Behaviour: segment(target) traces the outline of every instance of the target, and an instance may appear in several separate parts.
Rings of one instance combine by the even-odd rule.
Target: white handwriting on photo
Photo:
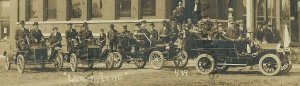
[[[69,82],[73,82],[71,83],[78,82],[87,82],[98,83],[107,82],[114,81],[125,80],[125,76],[129,74],[126,71],[125,73],[121,73],[113,75],[108,75],[103,73],[99,73],[99,75],[95,75],[92,73],[85,76],[73,75],[65,73],[63,74],[67,76]]]

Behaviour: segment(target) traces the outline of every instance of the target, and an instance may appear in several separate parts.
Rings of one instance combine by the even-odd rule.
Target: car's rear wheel
[[[278,74],[280,72],[282,65],[281,67],[281,62],[278,56],[274,54],[266,54],[262,56],[259,61],[259,68],[262,74],[269,76],[272,76]]]
[[[158,51],[153,51],[149,56],[149,61],[151,68],[156,69],[154,70],[158,70],[162,68],[164,64],[164,57],[162,53]]]
[[[283,58],[282,61],[282,65],[280,73],[288,73],[292,68],[292,61],[287,58]]]
[[[17,56],[17,69],[19,73],[24,73],[25,65],[25,59],[23,55],[21,54]]]
[[[176,67],[183,68],[187,65],[188,61],[188,55],[186,51],[183,50],[181,51],[177,54],[177,58],[175,58],[174,63],[176,66]]]
[[[210,55],[206,54],[202,54],[198,56],[196,60],[196,68],[198,71],[199,72],[202,74],[209,74],[213,72],[214,72],[215,64],[214,58]]]
[[[57,54],[55,59],[54,66],[55,67],[57,71],[61,71],[63,67],[63,56],[61,54]]]
[[[72,53],[70,56],[71,72],[72,70],[72,72],[76,72],[78,67],[77,59],[78,61],[78,59],[75,53]]]
[[[144,58],[140,59],[142,60],[138,60],[133,63],[138,67],[136,68],[144,68],[146,64],[146,59]]]
[[[113,69],[114,65],[114,60],[113,53],[108,53],[105,63],[106,64],[106,68],[110,70]]]
[[[113,52],[112,55],[113,53],[114,63],[114,67],[112,68],[116,69],[120,69],[122,66],[123,60],[122,55],[118,52]]]

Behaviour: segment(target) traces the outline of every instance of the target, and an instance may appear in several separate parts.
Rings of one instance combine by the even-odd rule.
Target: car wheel
[[[113,53],[114,63],[114,67],[112,68],[116,69],[120,69],[122,66],[123,60],[122,55],[118,52],[113,52],[112,55]]]
[[[25,65],[25,60],[24,56],[20,54],[20,55],[17,56],[17,69],[19,73],[24,73]]]
[[[61,71],[63,67],[63,56],[61,54],[57,54],[55,59],[54,66],[55,67],[57,71]]]
[[[149,59],[150,67],[156,70],[158,70],[162,68],[164,64],[164,57],[162,53],[158,51],[154,51],[149,55]]]
[[[213,72],[214,72],[215,64],[214,58],[210,55],[206,54],[202,54],[198,56],[196,60],[196,68],[198,71],[199,72],[202,74],[209,74]]]
[[[278,74],[280,72],[282,65],[281,67],[281,62],[278,56],[274,54],[266,54],[262,56],[259,61],[259,68],[262,74],[269,76],[272,76]]]
[[[76,72],[78,67],[77,58],[76,54],[74,53],[73,52],[70,56],[71,72],[72,70],[72,72]]]
[[[175,58],[174,63],[176,66],[176,67],[183,68],[187,65],[188,61],[188,55],[186,51],[181,51],[177,54],[177,58]]]

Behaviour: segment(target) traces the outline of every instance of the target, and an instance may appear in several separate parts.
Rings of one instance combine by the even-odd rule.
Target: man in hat
[[[55,47],[62,47],[61,43],[62,39],[61,33],[57,31],[59,30],[57,29],[59,28],[55,27],[54,26],[53,31],[50,36],[49,38],[51,49],[51,53],[50,58],[51,60],[55,58],[55,56],[58,52],[59,51],[55,50]]]
[[[106,42],[106,38],[107,36],[105,32],[104,33],[104,29],[100,29],[100,34],[98,40],[98,45],[100,46],[100,50],[105,46]]]
[[[179,2],[178,5],[179,6],[175,8],[176,12],[176,18],[178,22],[178,23],[183,24],[184,19],[185,21],[184,16],[184,11],[185,7],[184,9],[182,2]]]
[[[40,43],[44,42],[44,37],[40,29],[39,30],[39,26],[38,22],[34,22],[33,27],[34,25],[34,29],[33,29],[30,31],[31,35],[31,37],[30,37],[32,41],[32,43],[36,44],[40,44]]]
[[[87,22],[84,22],[82,27],[83,29],[79,35],[82,42],[83,41],[90,41],[93,37],[92,31],[90,31],[88,26]]]
[[[113,24],[110,24],[109,28],[110,26],[110,30],[108,31],[108,35],[107,39],[108,37],[109,46],[111,50],[116,50],[117,48],[118,41],[117,34],[118,36],[118,31],[116,30],[115,29]]]
[[[160,41],[161,42],[169,43],[170,41],[170,35],[171,33],[169,28],[167,24],[168,23],[164,21],[163,24],[162,22],[163,27],[160,31],[159,33]]]
[[[264,36],[264,41],[268,43],[278,43],[281,39],[279,32],[279,31],[272,26],[272,22],[269,22],[264,28],[263,32]]]
[[[22,49],[21,46],[22,48],[21,44],[22,40],[25,44],[29,44],[29,37],[30,33],[28,29],[25,28],[25,23],[23,20],[19,22],[19,29],[16,30],[15,38],[16,42],[16,45],[17,49],[22,50]]]
[[[149,36],[150,34],[146,27],[147,26],[147,22],[148,21],[144,20],[142,21],[141,22],[141,31],[147,35],[145,36]]]
[[[78,36],[78,35],[77,31],[73,28],[73,24],[72,23],[68,23],[68,27],[69,27],[67,31],[65,32],[67,43],[67,50],[69,50],[69,48],[71,44],[70,45],[71,41],[75,41],[76,40],[76,36]]]
[[[122,49],[120,50],[127,51],[125,50],[130,50],[131,46],[130,48],[130,39],[132,39],[132,35],[130,31],[128,29],[127,25],[123,25],[123,31],[120,35],[121,39],[118,40],[120,40],[119,45],[121,47],[118,47]]]
[[[236,27],[239,25],[234,22],[235,21],[230,21],[230,24],[226,30],[227,37],[231,38],[232,39],[238,39],[239,35],[238,30],[240,30]]]
[[[152,45],[155,45],[157,43],[158,39],[158,32],[155,27],[154,23],[152,23],[150,24],[151,30],[150,35],[151,33],[150,38],[151,42],[152,40]]]

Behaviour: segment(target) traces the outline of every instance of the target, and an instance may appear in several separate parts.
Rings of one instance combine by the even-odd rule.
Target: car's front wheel
[[[262,56],[259,61],[259,68],[262,74],[269,76],[272,76],[278,74],[281,70],[281,62],[278,56],[274,54],[266,54]]]

